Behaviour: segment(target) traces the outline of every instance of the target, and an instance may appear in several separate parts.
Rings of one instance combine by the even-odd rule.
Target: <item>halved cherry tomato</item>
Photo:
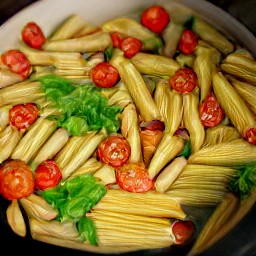
[[[180,69],[176,71],[174,75],[169,79],[169,83],[172,88],[181,93],[187,93],[192,91],[197,85],[198,81],[196,73],[190,68],[180,68]]]
[[[180,40],[179,39],[178,50],[182,53],[188,55],[194,53],[195,50],[198,44],[198,40],[196,35],[192,30],[186,29],[185,29],[182,34]]]
[[[41,49],[42,45],[45,43],[46,39],[46,38],[42,30],[38,24],[34,22],[28,22],[23,28],[21,33],[23,41],[29,46],[36,49]]]
[[[56,163],[52,160],[46,160],[46,161],[39,165],[36,170],[35,173],[35,187],[40,189],[43,190],[54,187],[57,185],[58,185],[62,178],[62,174],[59,168]]]
[[[24,162],[20,160],[11,160],[6,162],[0,166],[0,191],[4,198],[8,200],[20,199],[20,198],[29,196],[30,194],[34,192],[34,175],[32,171],[28,165]]]
[[[121,43],[121,49],[123,50],[125,58],[131,58],[135,55],[141,50],[142,46],[142,42],[139,40],[133,37],[126,37],[128,38],[124,38]]]
[[[36,105],[31,103],[26,103],[28,104],[21,104],[13,106],[9,111],[9,116],[11,125],[15,126],[18,130],[23,131],[24,131],[34,123],[38,117],[39,110],[38,109]]]
[[[111,32],[110,34],[112,42],[113,47],[116,48],[120,48],[121,50],[122,37],[119,33],[115,32]]]
[[[141,21],[142,25],[143,25],[152,31],[158,34],[162,33],[163,31],[170,21],[170,17],[168,13],[163,7],[156,5],[154,6],[152,6],[144,10],[141,16]]]
[[[189,220],[188,221],[184,221],[176,220],[178,221],[174,221],[172,225],[172,233],[174,237],[175,244],[183,244],[189,240],[191,238],[195,231],[195,227],[193,222]]]
[[[199,110],[199,114],[201,121],[205,127],[213,127],[217,125],[223,120],[224,116],[224,112],[220,106],[216,98],[213,93],[210,93],[205,99],[203,103],[200,105]]]
[[[245,138],[248,142],[254,145],[256,145],[256,128],[252,128],[248,129],[246,133]]]
[[[116,68],[109,63],[107,62],[102,62],[98,64],[91,70],[90,74],[94,83],[99,87],[104,88],[110,88],[112,87],[119,81],[120,77],[118,72]]]
[[[9,50],[5,52],[1,57],[3,64],[7,66],[7,67],[10,71],[15,73],[19,75],[24,79],[27,78],[30,73],[31,69],[31,66],[29,61],[25,54],[18,50]]]
[[[130,156],[131,152],[131,148],[127,140],[123,137],[116,135],[112,135],[105,139],[99,146],[97,150],[97,154],[101,162],[111,165],[113,167],[118,168],[124,165],[128,160]]]
[[[116,181],[119,186],[124,190],[131,192],[135,192],[139,193],[146,192],[150,190],[154,187],[154,183],[153,179],[150,178],[147,170],[141,165],[133,163],[128,163],[123,166],[116,171]]]

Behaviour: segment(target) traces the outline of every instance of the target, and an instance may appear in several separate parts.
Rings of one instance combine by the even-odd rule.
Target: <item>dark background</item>
[[[95,254],[77,251],[51,245],[32,240],[29,236],[25,238],[18,237],[10,230],[6,221],[5,212],[0,211],[0,255],[5,256],[5,255],[24,254],[27,256],[85,256],[98,255]],[[222,239],[215,245],[201,256],[256,256],[256,206],[254,206],[245,219],[228,235]],[[246,26],[256,36],[256,0],[208,0],[228,12]],[[26,6],[36,1],[37,0],[0,0],[0,24],[2,24],[10,17]],[[129,254],[132,256],[160,256],[171,255],[176,256],[181,255],[175,251],[151,251]],[[1,206],[5,203],[1,200],[0,202]],[[3,39],[0,34],[0,40],[4,40]]]

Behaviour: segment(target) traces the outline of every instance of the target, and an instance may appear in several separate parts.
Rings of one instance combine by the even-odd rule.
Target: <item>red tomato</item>
[[[27,78],[30,73],[31,69],[31,66],[29,61],[25,55],[25,54],[18,50],[10,50],[6,52],[1,56],[1,57],[3,64],[7,66],[10,71],[19,74],[23,79]]]
[[[23,28],[21,33],[23,41],[29,46],[36,49],[41,49],[42,45],[45,43],[46,39],[44,34],[39,25],[34,22],[28,22]]]
[[[254,145],[256,145],[256,128],[251,128],[247,130],[245,138],[248,142]]]
[[[15,126],[18,130],[24,131],[34,123],[38,117],[39,110],[38,109],[35,104],[30,103],[26,103],[28,104],[21,104],[13,106],[9,111],[9,116],[11,125]]]
[[[91,70],[90,74],[94,83],[98,86],[102,88],[110,88],[114,86],[118,81],[120,78],[119,74],[116,68],[109,63],[107,62],[102,62],[98,64]]]
[[[196,46],[197,48],[198,40],[196,35],[192,30],[186,29],[185,29],[182,34],[178,45],[178,50],[184,54],[189,55],[187,54],[192,54],[195,50]]]
[[[142,42],[139,40],[133,37],[128,37],[124,39],[123,39],[121,44],[121,48],[124,52],[124,56],[127,58],[131,58],[135,55],[141,50],[142,46]]]
[[[8,199],[9,200],[20,199],[20,198],[29,196],[30,194],[34,192],[34,175],[32,171],[28,165],[24,162],[20,160],[12,160],[7,162],[6,162],[0,166],[0,191],[4,198]]]
[[[43,190],[54,187],[57,185],[58,185],[62,178],[62,174],[59,168],[53,160],[48,160],[38,166],[35,172],[36,179],[35,180],[35,187],[40,189]]]
[[[168,13],[163,7],[159,6],[155,5],[157,6],[152,6],[144,10],[141,17],[141,21],[142,25],[143,25],[152,31],[158,34],[162,33],[163,31],[170,21],[170,17]]]
[[[169,79],[169,83],[172,88],[181,93],[187,93],[192,91],[197,85],[198,81],[196,73],[190,68],[180,68],[180,69],[176,71],[174,75]]]
[[[121,49],[122,38],[120,34],[116,32],[111,32],[110,34],[111,36],[112,44],[114,48],[119,48]]]
[[[150,178],[148,173],[146,169],[142,166],[138,164],[130,163],[129,163],[120,168],[116,171],[116,181],[119,186],[124,190],[131,192],[135,192],[139,193],[146,192],[150,190],[154,187],[154,184],[153,179]]]
[[[211,93],[206,98],[199,108],[199,114],[201,121],[205,127],[213,127],[217,125],[223,120],[224,116],[224,112],[220,106],[215,96]]]
[[[176,220],[178,221],[174,221],[172,225],[172,232],[174,237],[175,243],[176,244],[182,244],[186,242],[189,238],[191,238],[194,233],[195,229],[195,227],[192,221],[184,221]]]
[[[129,158],[131,153],[131,149],[129,144],[127,140],[124,138],[117,135],[112,135],[105,139],[99,146],[97,150],[97,154],[100,160],[101,161],[112,166],[113,167],[117,168],[122,166],[127,162]]]
[[[157,131],[161,130],[159,131],[163,131],[165,127],[164,122],[163,122],[159,120],[152,120],[154,121],[146,122],[142,122],[140,125],[141,130],[146,130]]]

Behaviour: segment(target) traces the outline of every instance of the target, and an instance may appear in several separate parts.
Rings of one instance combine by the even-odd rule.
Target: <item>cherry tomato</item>
[[[129,144],[127,140],[124,138],[117,135],[112,135],[105,139],[99,146],[97,150],[97,154],[100,160],[101,161],[112,166],[113,167],[118,168],[122,166],[127,162],[129,158],[131,153],[131,149]]]
[[[169,83],[172,88],[181,93],[187,93],[192,91],[197,85],[198,81],[196,73],[190,68],[180,68],[180,69],[176,71],[174,75],[169,79]]]
[[[7,67],[10,71],[20,75],[23,79],[27,78],[29,75],[31,70],[31,66],[29,61],[25,55],[25,54],[18,50],[10,50],[6,52],[1,56],[1,57],[3,64],[7,66]]]
[[[121,49],[123,50],[125,58],[131,58],[135,55],[141,50],[142,46],[142,42],[139,40],[133,37],[126,37],[128,38],[124,38],[121,43]]]
[[[116,68],[109,63],[107,62],[102,62],[98,64],[91,70],[90,74],[94,83],[99,87],[104,88],[110,88],[112,87],[119,81],[120,77],[118,72]]]
[[[175,243],[176,244],[182,244],[186,242],[190,238],[191,238],[195,231],[195,227],[192,221],[184,221],[176,220],[178,221],[174,221],[172,225],[172,233],[174,237]]]
[[[4,198],[8,200],[20,199],[20,198],[29,196],[30,194],[34,192],[34,175],[32,171],[28,165],[24,162],[20,160],[11,160],[7,162],[6,162],[0,166],[0,191]]]
[[[224,112],[220,106],[215,96],[211,93],[205,98],[205,99],[203,103],[200,105],[199,110],[199,114],[201,121],[205,127],[213,127],[220,123],[223,120],[224,116]]]
[[[163,31],[170,21],[170,17],[168,13],[163,7],[155,5],[156,6],[152,6],[144,10],[141,16],[141,21],[142,25],[143,25],[152,31],[158,34],[162,33]]]
[[[122,39],[121,35],[119,33],[115,32],[111,32],[110,34],[111,36],[112,44],[114,48],[118,48],[121,49]]]
[[[38,166],[35,172],[35,177],[36,175],[35,182],[35,187],[40,189],[43,190],[54,187],[57,185],[58,185],[62,178],[62,174],[59,168],[56,163],[52,160],[47,160]]]
[[[26,103],[28,104],[21,104],[13,106],[9,111],[9,116],[11,125],[15,126],[18,130],[23,131],[24,131],[34,123],[38,117],[39,110],[38,109],[35,105],[31,103]]]
[[[139,193],[146,192],[150,190],[154,187],[154,182],[152,181],[154,180],[149,177],[148,172],[144,167],[138,164],[132,163],[128,163],[123,166],[116,171],[116,181],[119,186],[124,190],[131,192],[135,192]]]
[[[39,25],[34,22],[28,22],[23,28],[21,33],[23,41],[29,46],[36,49],[41,49],[42,45],[45,43],[46,39],[46,38],[42,30],[39,26]]]
[[[182,34],[178,45],[178,50],[182,53],[188,55],[194,53],[195,50],[198,44],[198,40],[195,33],[191,30],[187,29],[185,29]]]
[[[245,138],[248,142],[254,145],[256,145],[256,128],[251,128],[247,130]]]
[[[164,123],[162,121],[158,120],[152,120],[154,121],[146,122],[142,122],[140,125],[141,130],[145,130],[158,131],[158,130],[163,131],[165,127]]]

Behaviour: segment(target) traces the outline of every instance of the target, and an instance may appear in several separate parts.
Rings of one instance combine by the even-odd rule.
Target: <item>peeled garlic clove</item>
[[[9,225],[14,232],[18,235],[24,237],[26,236],[26,225],[21,211],[19,205],[18,200],[12,200],[11,204],[8,207],[6,212],[7,216],[7,220]]]

